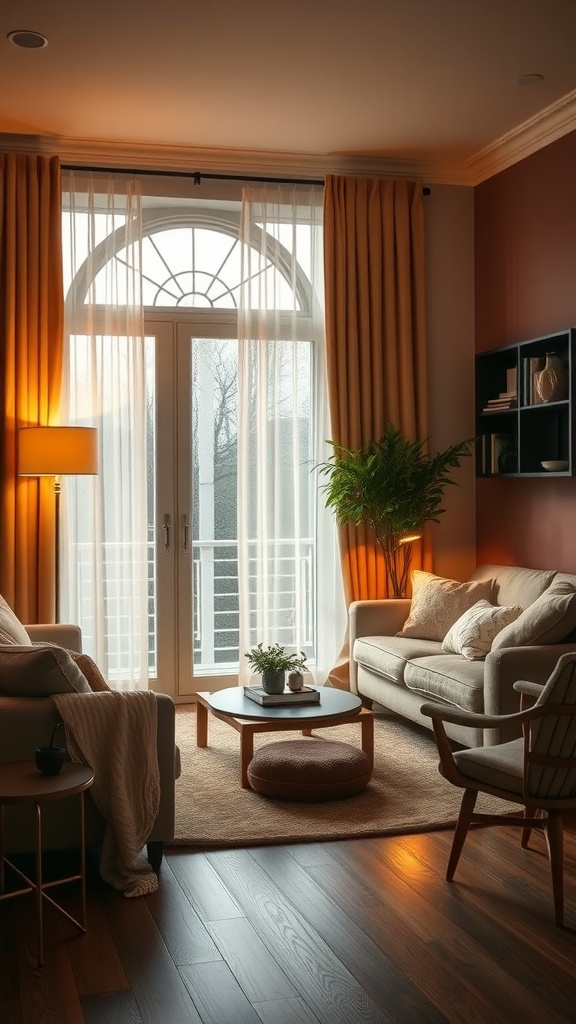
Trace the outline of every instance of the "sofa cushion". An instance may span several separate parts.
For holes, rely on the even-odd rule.
[[[3,597],[0,596],[0,645],[15,644],[23,646],[27,645],[31,645],[31,641],[23,625],[12,610]]]
[[[456,706],[462,709],[480,713],[484,713],[484,661],[469,661],[458,655],[441,653],[435,656],[418,658],[411,661],[406,665],[404,681],[407,688],[424,696]]]
[[[510,607],[493,605],[488,601],[482,599],[461,615],[449,630],[442,644],[442,650],[449,653],[460,654],[468,660],[483,660],[491,649],[494,638],[507,626],[524,613],[521,606]]]
[[[569,582],[555,579],[549,588],[527,608],[522,613],[517,619],[505,628],[495,638],[491,648],[495,650],[506,647],[559,644],[576,628],[576,588]]]
[[[30,697],[47,697],[56,694],[73,692],[90,693],[91,689],[85,677],[68,652],[52,645],[38,646],[0,645],[0,692],[7,696]]]
[[[488,598],[495,604],[507,606],[519,605],[523,608],[527,608],[531,604],[549,587],[556,575],[554,571],[538,570],[520,567],[493,565],[489,564],[480,566],[472,573],[470,580],[474,581],[492,579],[492,595]]]
[[[492,585],[491,579],[465,583],[443,578],[421,570],[414,570],[411,575],[412,589],[412,599],[408,617],[402,629],[397,636],[443,641],[450,628],[463,613],[481,599],[490,600]]]
[[[382,636],[365,636],[355,640],[353,648],[353,658],[357,663],[399,683],[404,682],[404,672],[407,661],[415,657],[419,657],[441,653],[441,644],[436,641],[428,641],[410,638]]]

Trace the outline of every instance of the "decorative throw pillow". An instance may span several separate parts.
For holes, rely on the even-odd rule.
[[[451,653],[459,654],[472,661],[484,659],[491,649],[493,640],[502,629],[517,619],[523,612],[522,606],[496,606],[485,600],[480,600],[458,618],[446,635],[442,644],[442,650]]]
[[[11,644],[16,644],[22,646],[26,645],[31,646],[31,640],[23,625],[12,610],[3,597],[0,596],[0,644],[4,645]]]
[[[23,697],[45,697],[60,693],[90,693],[91,689],[86,678],[68,652],[63,649],[51,645],[43,646],[23,646],[11,644],[0,646],[0,691],[3,695]]]
[[[498,634],[492,646],[493,650],[508,647],[559,644],[576,628],[576,589],[567,581],[553,582],[545,592],[523,611],[522,615]]]
[[[481,599],[490,600],[493,579],[463,583],[453,580],[443,578],[421,570],[414,570],[411,575],[412,589],[412,599],[409,615],[402,629],[397,635],[423,639],[442,641],[453,624],[463,613]]]
[[[92,692],[111,691],[111,687],[108,685],[98,667],[91,657],[86,654],[72,651],[68,651],[72,658],[85,677]]]

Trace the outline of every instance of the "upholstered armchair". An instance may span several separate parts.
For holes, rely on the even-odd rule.
[[[58,645],[59,653],[47,675],[46,658],[37,660],[44,678],[33,678],[35,655],[41,648],[31,647],[29,653],[22,645],[23,635],[11,637],[11,644],[6,644],[6,621],[1,621],[7,605],[0,608],[0,763],[34,759],[35,748],[49,743],[54,729],[60,719],[50,692],[62,692],[61,688],[55,690],[53,679],[70,669],[63,656],[67,652],[81,652],[81,635],[78,627],[66,624],[25,626],[27,643]],[[175,779],[179,774],[179,753],[175,743],[175,704],[169,696],[155,693],[157,708],[157,729],[156,744],[160,782],[160,799],[157,817],[146,843],[148,860],[157,871],[162,860],[164,843],[174,837]],[[74,849],[78,843],[77,810],[73,801],[60,801],[46,805],[43,814],[43,850]],[[4,810],[4,844],[7,853],[24,853],[34,850],[33,821],[28,809],[21,806],[7,806]],[[88,793],[86,799],[86,846],[98,847],[101,843],[106,824]],[[23,668],[17,673],[16,686],[10,677],[16,650],[21,651]],[[25,696],[18,696],[18,683],[26,676]],[[65,744],[64,728],[60,728],[57,735],[57,744]]]

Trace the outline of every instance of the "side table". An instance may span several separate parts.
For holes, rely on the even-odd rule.
[[[57,775],[45,776],[38,771],[34,761],[0,764],[0,901],[30,892],[36,893],[38,933],[38,967],[43,965],[44,934],[43,929],[43,899],[45,899],[82,931],[86,932],[85,848],[84,792],[93,784],[94,776],[92,769],[85,765],[67,762]],[[42,865],[42,814],[41,807],[43,803],[67,798],[78,793],[80,800],[80,873],[47,882],[43,882]],[[3,818],[4,804],[31,803],[35,808],[35,857],[36,865],[35,880],[30,879],[4,855]],[[77,920],[47,894],[46,889],[73,881],[81,881],[81,919]],[[5,866],[9,867],[27,885],[12,892],[5,893]]]

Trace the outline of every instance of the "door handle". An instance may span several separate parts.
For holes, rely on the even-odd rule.
[[[166,553],[168,553],[170,549],[170,534],[171,518],[169,514],[165,514],[163,518],[163,526],[164,548]]]
[[[189,548],[189,514],[183,514],[182,517],[183,541],[183,552],[185,555],[188,554]]]

